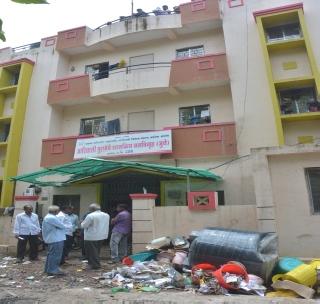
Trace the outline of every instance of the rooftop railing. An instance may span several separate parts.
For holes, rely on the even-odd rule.
[[[178,9],[170,11],[172,10],[162,11],[164,10],[157,11],[155,10],[151,12],[148,12],[136,13],[131,16],[121,16],[117,19],[112,21],[109,21],[105,23],[94,29],[95,30],[97,30],[107,26],[111,25],[115,23],[126,21],[130,21],[134,19],[147,17],[152,16],[160,16],[176,14],[180,14],[180,10]]]
[[[36,43],[27,44],[22,46],[16,47],[12,49],[14,53],[17,53],[27,51],[33,49],[40,48],[41,42],[34,42]]]
[[[113,75],[121,73],[129,74],[138,71],[146,70],[153,71],[154,69],[167,68],[171,68],[171,62],[151,62],[153,63],[148,63],[135,65],[131,65],[123,67],[118,67],[114,64],[115,67],[104,70],[97,73],[90,73],[92,78],[94,81],[106,78],[108,78]]]

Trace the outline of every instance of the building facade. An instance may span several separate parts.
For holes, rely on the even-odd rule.
[[[66,164],[88,156],[166,165],[176,167],[207,169],[222,177],[222,181],[194,180],[190,183],[175,177],[163,178],[129,172],[93,179],[89,182],[61,187],[43,187],[39,203],[44,207],[52,203],[73,203],[83,214],[91,202],[100,202],[110,213],[118,201],[132,203],[129,194],[146,192],[157,194],[154,222],[159,223],[149,237],[169,233],[186,233],[193,229],[212,225],[275,232],[279,235],[281,255],[314,256],[320,233],[316,228],[320,209],[320,149],[318,145],[320,136],[319,69],[320,57],[317,33],[320,23],[316,13],[320,8],[318,1],[268,0],[198,0],[180,5],[179,10],[167,15],[150,14],[143,17],[124,17],[93,30],[85,26],[60,32],[55,36],[42,39],[40,43],[21,48],[0,50],[0,58],[4,71],[19,62],[23,65],[35,62],[31,78],[31,68],[24,82],[23,97],[28,98],[25,119],[17,119],[23,126],[23,133],[14,135],[15,127],[11,126],[7,142],[3,140],[3,151],[9,152],[11,140],[20,149],[9,163],[19,164],[10,171],[4,167],[1,205],[7,206],[12,204],[13,183],[8,181],[9,176],[26,174],[44,168]],[[216,192],[217,210],[194,213],[187,208],[187,192]],[[16,92],[2,80],[1,84],[4,98],[7,92],[18,95],[20,78]],[[158,140],[156,146],[147,145],[148,139],[169,135],[169,142]],[[89,148],[99,139],[105,148],[102,154]],[[22,195],[28,185],[17,181],[15,189],[16,195]],[[26,100],[16,108],[16,115],[23,115]],[[127,143],[134,138],[140,143],[136,151]],[[136,244],[142,244],[145,236],[136,237]],[[144,230],[138,222],[133,230],[139,232]],[[166,228],[158,229],[167,218],[168,224]],[[303,241],[307,246],[298,246]],[[4,124],[7,114],[3,113]],[[292,217],[298,222],[293,224]]]

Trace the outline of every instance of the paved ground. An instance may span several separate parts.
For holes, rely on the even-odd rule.
[[[108,303],[115,304],[152,304],[156,303],[163,304],[175,304],[186,303],[199,304],[206,303],[229,304],[260,304],[295,303],[299,304],[316,303],[320,304],[320,302],[313,301],[286,299],[270,299],[252,296],[233,296],[231,297],[205,296],[185,291],[172,291],[161,292],[157,294],[149,294],[137,292],[111,294],[110,288],[100,285],[96,278],[103,272],[109,271],[110,267],[103,260],[103,270],[98,272],[96,271],[81,270],[82,263],[74,253],[69,261],[69,265],[63,268],[68,276],[59,278],[50,278],[43,274],[43,266],[45,258],[41,256],[41,261],[28,264],[13,264],[13,261],[8,261],[6,267],[0,263],[0,304],[32,304],[37,303],[60,304]]]

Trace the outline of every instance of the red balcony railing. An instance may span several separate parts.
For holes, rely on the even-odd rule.
[[[220,53],[197,57],[191,57],[175,60],[172,63],[170,78],[170,87],[187,87],[191,85],[193,87],[197,84],[201,87],[206,85],[213,86],[223,84],[229,81],[229,77],[226,57],[226,53]]]

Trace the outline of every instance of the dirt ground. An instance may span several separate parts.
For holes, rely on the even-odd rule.
[[[320,301],[307,300],[279,299],[270,299],[253,296],[206,296],[194,293],[190,291],[162,291],[156,294],[144,293],[133,291],[129,293],[122,293],[112,294],[110,288],[100,284],[97,278],[104,272],[110,271],[111,269],[106,260],[102,260],[103,269],[98,271],[86,270],[82,270],[82,263],[78,257],[78,252],[73,252],[67,265],[62,268],[68,274],[64,277],[49,277],[43,273],[43,267],[45,260],[45,256],[41,254],[40,261],[24,264],[14,264],[13,260],[7,261],[5,266],[3,257],[0,256],[0,304],[31,304],[38,303],[61,304],[74,304],[97,303],[102,304],[106,303],[115,304],[152,304],[156,303],[163,304],[171,304],[186,303],[199,304],[206,303],[229,304],[244,304],[249,303],[258,304],[273,303],[271,304],[283,303],[298,304],[315,303],[320,304]]]

